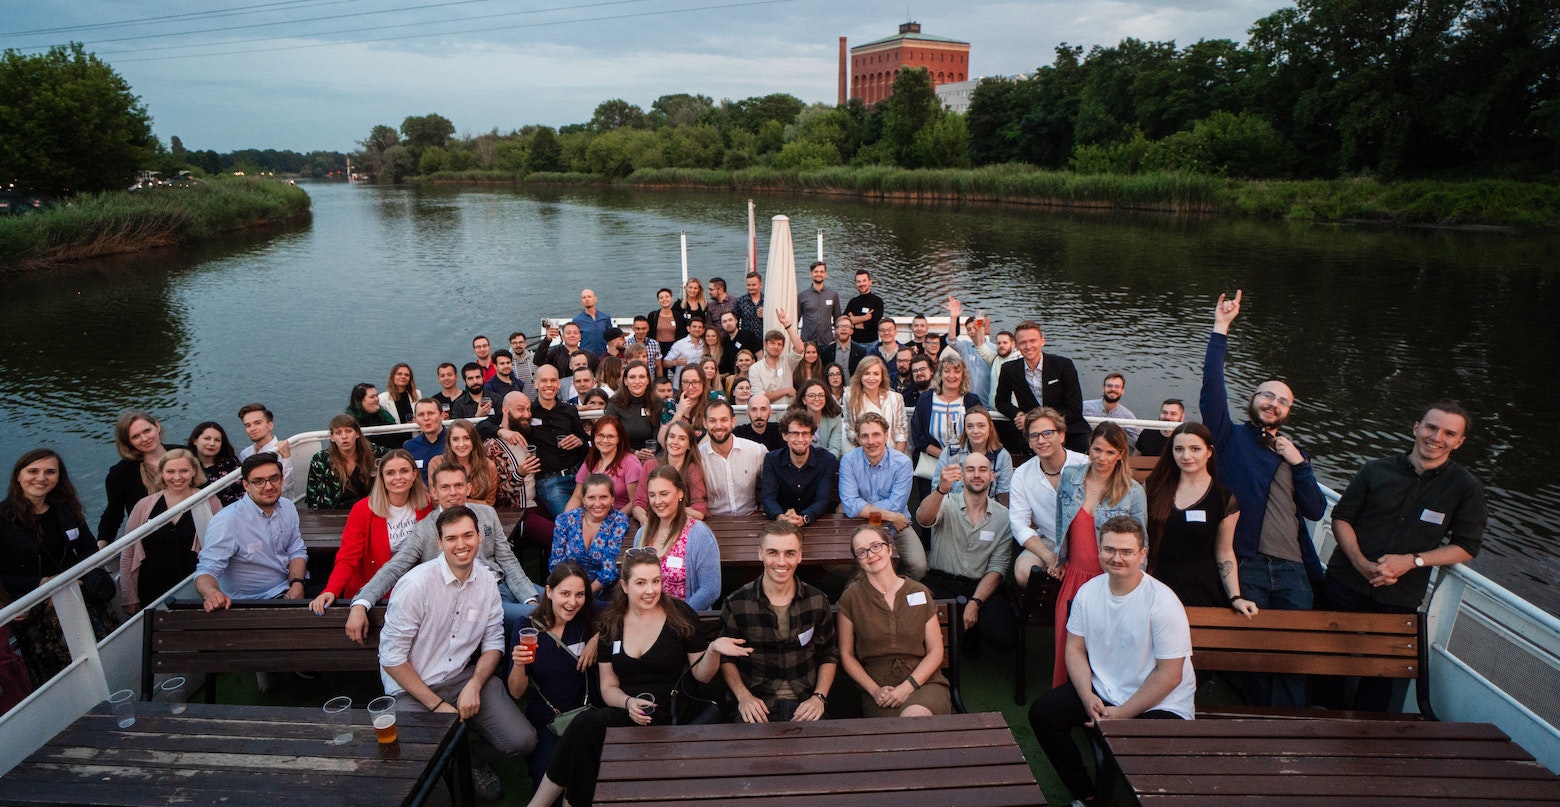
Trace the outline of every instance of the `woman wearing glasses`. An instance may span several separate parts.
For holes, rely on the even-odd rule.
[[[841,663],[846,673],[861,688],[863,715],[874,717],[908,717],[950,713],[952,708],[948,685],[940,670],[945,652],[935,603],[928,587],[894,572],[890,541],[880,527],[862,526],[852,536],[852,549],[858,564],[858,574],[839,599],[838,637]]]

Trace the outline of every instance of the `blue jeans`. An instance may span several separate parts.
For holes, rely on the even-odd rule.
[[[1255,603],[1259,609],[1290,610],[1312,610],[1314,596],[1304,563],[1259,554],[1253,557],[1239,559],[1239,578],[1242,597]],[[1306,680],[1304,675],[1250,673],[1242,676],[1242,689],[1247,705],[1286,708],[1303,708],[1306,704]]]
[[[537,497],[548,510],[549,517],[555,519],[566,511],[568,502],[574,491],[576,484],[573,474],[566,476],[554,476],[538,480],[536,484],[536,491]]]

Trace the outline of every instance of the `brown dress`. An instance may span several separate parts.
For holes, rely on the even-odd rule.
[[[895,596],[895,607],[890,610],[882,595],[863,579],[850,584],[839,599],[839,611],[852,622],[854,637],[854,655],[872,679],[882,685],[898,685],[912,673],[926,655],[925,632],[927,622],[936,618],[937,606],[929,589],[917,581],[906,579]],[[921,705],[935,714],[950,714],[952,709],[948,684],[940,669],[899,707],[888,709],[878,707],[872,694],[864,692],[862,698],[863,714],[868,717],[896,717],[906,706]],[[910,605],[908,599],[917,594],[918,605]]]

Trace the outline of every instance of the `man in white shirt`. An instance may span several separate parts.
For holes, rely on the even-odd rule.
[[[285,440],[280,440],[275,436],[274,415],[263,403],[255,402],[244,406],[237,412],[247,436],[251,441],[251,445],[242,449],[237,456],[240,462],[258,453],[274,453],[280,460],[283,473],[282,496],[289,497],[292,486],[292,466],[290,460],[290,444]]]
[[[662,360],[663,367],[671,371],[674,387],[680,389],[682,368],[690,364],[697,365],[703,357],[703,336],[705,325],[702,320],[692,319],[687,324],[687,336],[674,342]]]
[[[762,445],[733,435],[734,411],[724,399],[708,402],[705,415],[705,428],[708,436],[699,447],[705,478],[708,505],[712,515],[749,515],[758,509],[757,492],[767,451]]]
[[[476,561],[482,540],[476,515],[468,507],[458,506],[442,510],[436,521],[442,555],[411,570],[396,584],[380,636],[379,657],[387,680],[386,692],[396,697],[396,711],[420,710],[456,713],[475,730],[473,776],[479,797],[493,801],[503,797],[502,787],[489,765],[494,759],[529,754],[537,744],[536,733],[494,674],[502,657],[504,644],[499,590],[493,574]],[[478,649],[481,656],[473,663],[467,663]]]
[[[765,335],[763,353],[748,371],[752,392],[765,394],[775,409],[783,410],[788,407],[795,390],[793,376],[796,365],[801,358],[801,339],[785,308],[777,308],[776,315],[786,332],[770,331]],[[791,349],[787,350],[787,335]]]
[[[1040,745],[1064,785],[1084,804],[1093,804],[1095,789],[1071,735],[1073,729],[1104,719],[1194,719],[1195,676],[1191,662],[1191,636],[1184,607],[1170,589],[1141,570],[1147,540],[1142,526],[1129,516],[1117,516],[1102,524],[1099,560],[1106,573],[1087,581],[1075,595],[1067,622],[1066,663],[1070,681],[1035,700],[1029,710],[1029,720]]]
[[[1037,407],[1027,412],[1025,434],[1030,448],[1036,455],[1018,467],[1013,474],[1010,491],[1009,514],[1013,537],[1020,549],[1014,568],[1015,583],[1022,589],[1027,587],[1032,570],[1038,568],[1041,574],[1056,574],[1058,537],[1056,531],[1057,485],[1064,467],[1089,463],[1087,455],[1065,449],[1065,418],[1055,408]]]

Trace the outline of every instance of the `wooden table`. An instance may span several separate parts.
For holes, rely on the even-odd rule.
[[[631,804],[642,807],[740,802],[744,807],[840,805],[1042,805],[1045,799],[1001,714],[985,713],[913,718],[828,720],[811,723],[612,728],[607,732],[595,801],[597,805]]]
[[[299,509],[300,532],[307,548],[311,550],[334,550],[339,548],[342,535],[350,510],[309,510],[305,507]],[[506,535],[512,533],[521,516],[521,511],[509,509],[496,510]]]
[[[1560,802],[1560,780],[1491,724],[1420,721],[1267,719],[1263,720],[1104,720],[1099,727],[1118,770],[1142,807],[1250,805],[1325,805],[1332,807],[1360,805],[1528,805]]]
[[[119,730],[107,705],[101,703],[0,779],[0,805],[90,805],[250,804],[320,806],[422,804],[447,768],[452,770],[470,805],[470,762],[463,731],[452,713],[398,714],[399,742],[380,748],[364,708],[353,708],[355,739],[344,746],[329,745],[320,708],[189,704],[185,715],[171,716],[165,703],[139,702],[135,725]]]
[[[865,519],[847,517],[842,514],[826,514],[801,530],[804,563],[815,565],[853,565],[856,561],[851,553],[850,537],[856,528],[867,523]],[[705,519],[720,546],[722,566],[736,566],[759,567],[759,537],[764,524],[769,521],[761,512],[745,516],[713,515]]]

